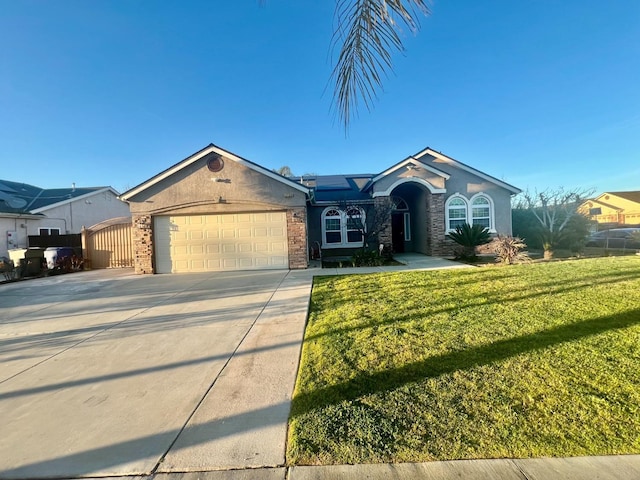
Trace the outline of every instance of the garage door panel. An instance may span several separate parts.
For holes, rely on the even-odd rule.
[[[271,253],[281,254],[284,255],[287,251],[288,250],[286,245],[282,243],[280,244],[276,243],[272,243],[274,244],[271,244]]]
[[[162,216],[154,217],[154,234],[156,250],[156,269],[159,273],[209,271],[245,269],[288,268],[288,245],[286,231],[286,214],[282,212],[258,212],[238,214],[185,216]]]

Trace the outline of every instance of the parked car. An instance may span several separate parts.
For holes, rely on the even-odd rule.
[[[640,249],[640,228],[616,228],[597,232],[591,235],[587,238],[586,245],[588,247],[617,248],[634,249]]]

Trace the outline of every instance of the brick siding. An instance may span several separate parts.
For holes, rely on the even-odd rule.
[[[288,250],[289,256],[289,269],[302,269],[307,268],[308,264],[307,227],[307,216],[305,208],[297,208],[288,210],[286,215],[287,219]]]
[[[154,273],[153,266],[153,246],[152,223],[152,219],[151,215],[140,215],[132,217],[132,234],[135,274],[150,274]]]
[[[383,244],[386,250],[390,252],[392,249],[392,219],[390,214],[386,223],[380,226],[378,234],[378,243]],[[386,209],[387,207],[386,205],[389,200],[389,197],[376,197],[374,200],[374,208],[379,209],[377,208]]]
[[[445,203],[444,194],[431,194],[430,192],[427,196],[428,227],[427,248],[427,254],[435,256],[441,256],[451,254],[451,249],[447,238],[445,235],[446,231],[445,218]]]

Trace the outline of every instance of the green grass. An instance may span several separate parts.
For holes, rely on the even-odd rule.
[[[316,278],[291,415],[287,456],[291,464],[316,464],[427,461],[433,460],[640,453],[640,257],[610,257],[519,266]]]

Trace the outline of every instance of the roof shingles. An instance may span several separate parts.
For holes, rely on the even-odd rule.
[[[31,214],[33,211],[50,206],[106,188],[104,187],[70,188],[44,189],[32,185],[4,180],[0,180],[0,213],[23,214]]]

